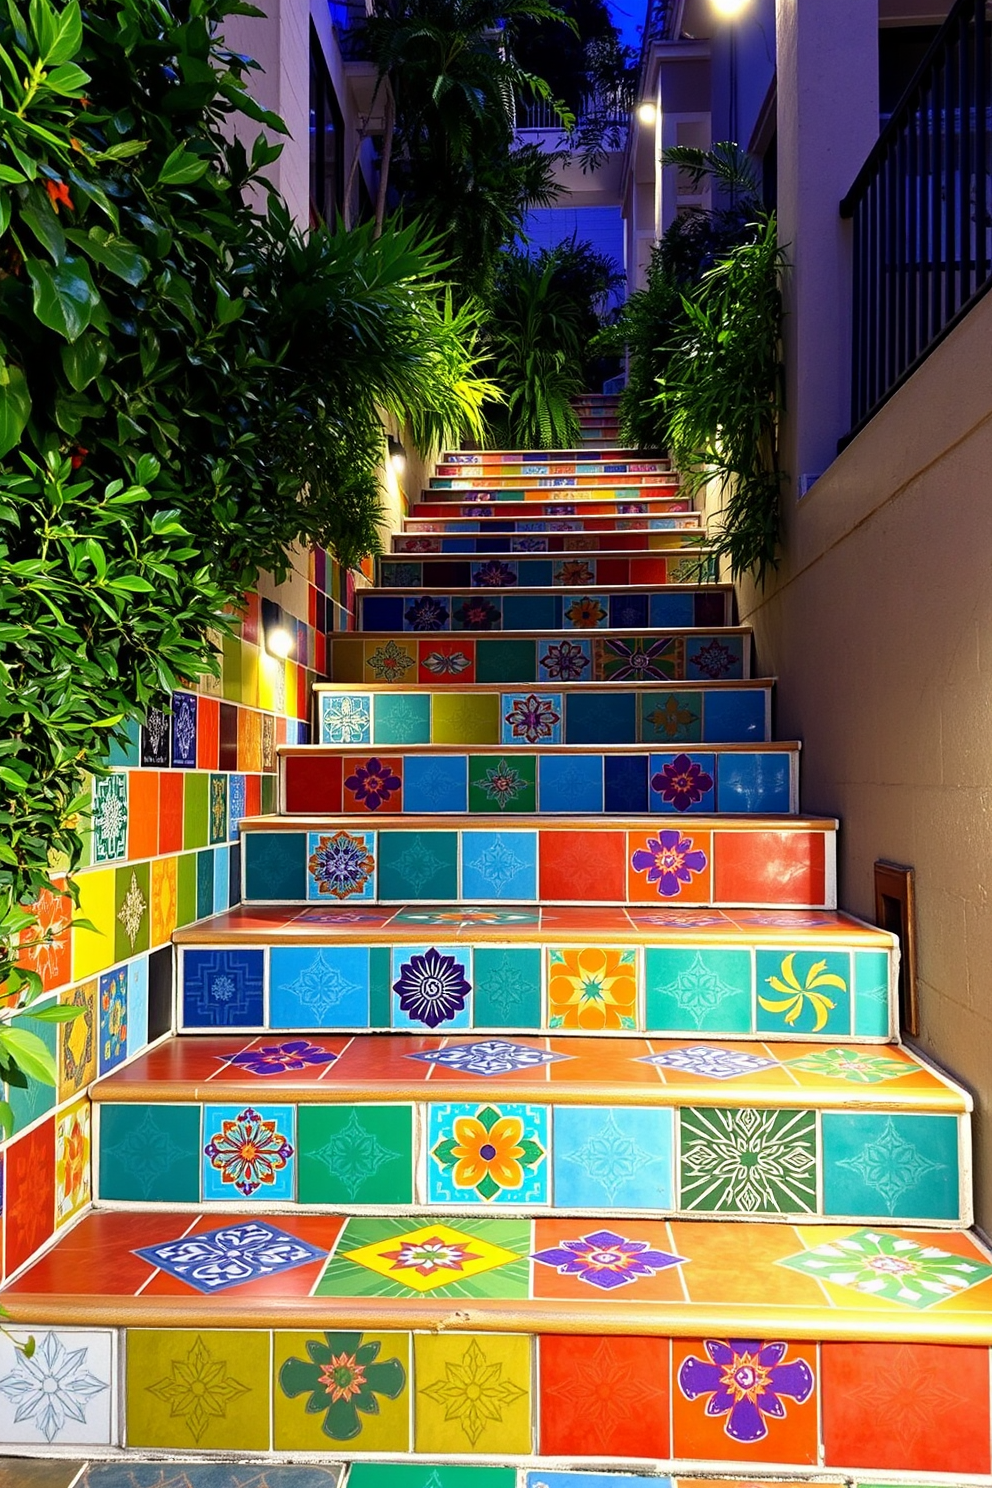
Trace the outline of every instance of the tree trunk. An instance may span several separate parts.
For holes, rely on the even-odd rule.
[[[378,240],[383,230],[386,207],[396,114],[395,100],[391,87],[386,97],[382,158],[381,162],[376,204],[374,237]]]

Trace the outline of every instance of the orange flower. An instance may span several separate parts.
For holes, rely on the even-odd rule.
[[[586,947],[552,951],[549,980],[549,1013],[551,1028],[572,1028],[593,1031],[608,1029],[632,1029],[636,1027],[636,984],[634,956],[630,950]]]
[[[45,188],[55,211],[58,212],[61,204],[73,210],[73,203],[67,186],[63,181],[47,179],[45,183]]]
[[[523,1134],[523,1123],[520,1117],[501,1116],[488,1129],[478,1117],[461,1116],[455,1119],[453,1126],[454,1142],[450,1153],[456,1160],[452,1175],[455,1187],[474,1189],[488,1177],[501,1189],[515,1189],[523,1183],[524,1173],[519,1159],[525,1155],[525,1148],[520,1145]]]
[[[584,597],[573,601],[565,612],[566,617],[575,628],[596,628],[606,617],[606,611],[600,602],[593,597]]]
[[[70,1129],[65,1138],[64,1156],[63,1197],[68,1204],[81,1188],[85,1176],[87,1156],[87,1147],[84,1134],[80,1126],[78,1118],[74,1117]]]

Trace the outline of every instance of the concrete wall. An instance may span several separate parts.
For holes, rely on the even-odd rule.
[[[873,862],[882,857],[916,867],[922,1048],[976,1093],[977,1221],[992,1234],[992,499],[992,299],[990,295],[970,314],[836,460],[801,502],[789,501],[784,561],[763,595],[747,587],[741,596],[741,620],[754,626],[759,673],[778,676],[776,737],[804,740],[802,809],[840,817],[840,893],[842,906],[868,919],[873,913]]]

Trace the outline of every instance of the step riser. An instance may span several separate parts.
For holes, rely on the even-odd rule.
[[[954,1488],[989,1470],[988,1349],[974,1344],[953,1351],[929,1343],[903,1352],[888,1345],[796,1339],[780,1346],[755,1338],[772,1370],[761,1393],[764,1410],[721,1404],[720,1373],[735,1356],[727,1340],[583,1334],[524,1337],[506,1332],[414,1332],[385,1327],[370,1307],[347,1330],[333,1318],[299,1332],[261,1327],[49,1329],[40,1315],[24,1324],[55,1357],[77,1356],[87,1384],[78,1415],[59,1431],[52,1444],[82,1452],[126,1444],[132,1452],[164,1451],[194,1462],[233,1453],[264,1466],[266,1454],[306,1453],[319,1464],[351,1463],[347,1488],[593,1488],[690,1485],[684,1478],[593,1476],[581,1471],[643,1466],[675,1473],[724,1470],[729,1481],[709,1488],[740,1488],[746,1464],[757,1461],[765,1473],[807,1474],[818,1469],[856,1474],[859,1488],[868,1488],[875,1471],[918,1481],[929,1472],[951,1469]],[[906,1428],[897,1411],[873,1408],[879,1381],[889,1379],[894,1360],[917,1384],[924,1400],[936,1389],[956,1424],[953,1436]],[[358,1365],[366,1392],[336,1407],[320,1379],[329,1358],[341,1368]],[[33,1413],[5,1431],[12,1445],[44,1450],[49,1445]],[[232,1477],[218,1464],[216,1488],[242,1488],[252,1468],[243,1465]],[[207,1404],[196,1411],[181,1390],[190,1379],[200,1382]],[[486,1410],[472,1412],[466,1386],[481,1377]],[[536,1455],[555,1463],[575,1463],[573,1472],[532,1468]],[[754,1355],[737,1342],[737,1364],[753,1373]],[[624,1387],[592,1394],[590,1380],[621,1381]],[[470,1467],[474,1463],[525,1463],[525,1467]],[[6,1346],[15,1377],[21,1373],[11,1345]],[[315,1488],[309,1476],[298,1488]]]
[[[897,955],[892,951],[860,949],[806,932],[800,943],[763,941],[757,926],[750,945],[693,944],[690,931],[683,944],[631,944],[633,933],[652,932],[650,921],[628,933],[619,952],[610,943],[543,944],[536,924],[532,944],[500,941],[499,924],[450,925],[414,911],[398,915],[397,934],[375,944],[360,940],[336,944],[332,914],[322,943],[314,943],[315,926],[304,914],[295,944],[291,928],[278,946],[240,938],[237,947],[199,944],[179,948],[180,1026],[182,1032],[310,1033],[419,1031],[468,1036],[627,1032],[653,1039],[793,1040],[826,1046],[846,1037],[876,1044],[896,1036]],[[456,959],[467,988],[464,1009],[434,1026],[412,1024],[393,988],[418,947],[409,937],[420,932],[425,947]],[[616,964],[615,1003],[583,1011],[565,1002],[561,967]],[[802,998],[797,1007],[770,985],[772,978],[785,982],[790,966],[801,987],[816,982],[821,961],[834,981],[820,988],[832,1006]],[[237,990],[227,1002],[212,993],[217,977]],[[862,1083],[849,1084],[845,1065],[840,1088],[862,1091]],[[464,927],[472,931],[476,943],[465,941]],[[343,923],[337,937],[355,928]],[[833,1070],[836,1060],[819,1061]]]
[[[426,490],[435,492],[456,491],[471,487],[483,490],[504,491],[515,486],[537,492],[562,489],[580,491],[595,490],[608,491],[618,499],[649,492],[661,494],[679,489],[679,479],[668,473],[630,474],[605,468],[584,473],[577,472],[555,475],[516,470],[512,467],[500,469],[479,467],[450,474],[439,474],[429,478]]]
[[[479,586],[467,593],[411,590],[401,595],[387,595],[372,591],[357,592],[357,630],[375,632],[468,631],[472,632],[553,630],[584,631],[610,628],[615,629],[728,626],[733,622],[733,594],[726,591],[703,591],[687,588],[683,593],[631,593],[622,589],[571,588],[557,592],[537,593],[493,590]]]
[[[665,555],[670,540],[663,534],[640,531],[615,530],[607,534],[549,531],[541,535],[498,534],[491,536],[472,533],[463,536],[434,534],[420,535],[393,535],[390,552],[394,555],[449,554],[482,554],[491,555],[543,553],[561,554],[590,553],[595,555],[602,551],[632,553],[651,553],[655,560],[667,564],[665,582],[698,582],[699,562],[713,563],[705,548],[686,557],[679,553]]]
[[[426,638],[407,631],[363,637],[345,636],[328,642],[329,675],[336,682],[386,684],[400,686],[490,682],[546,686],[559,681],[605,682],[746,680],[750,674],[750,632],[745,629],[729,629],[710,633],[621,635],[599,632],[595,637],[576,635],[574,639],[551,635],[502,637],[462,632],[456,637],[441,635]]]
[[[525,461],[487,457],[482,460],[469,463],[444,460],[436,468],[436,478],[489,477],[563,477],[596,476],[636,478],[641,481],[646,478],[662,476],[673,482],[677,480],[666,462],[629,460],[593,461],[580,457],[559,461]]]
[[[520,518],[570,516],[619,518],[632,515],[651,516],[685,515],[698,517],[687,500],[681,496],[663,500],[641,501],[591,500],[550,501],[534,498],[525,499],[515,492],[506,491],[489,497],[482,493],[459,492],[455,498],[445,498],[439,493],[427,493],[424,499],[411,505],[407,520],[436,519],[451,517]],[[697,520],[686,527],[701,526],[701,521]]]
[[[486,588],[510,586],[537,587],[557,586],[573,589],[582,585],[623,587],[633,585],[666,586],[669,561],[664,556],[638,558],[591,555],[577,559],[518,556],[506,549],[498,558],[477,562],[455,557],[426,560],[381,558],[377,562],[378,587],[387,588],[424,588],[450,592],[462,588]],[[702,579],[711,583],[716,578],[714,560],[701,554]]]
[[[462,826],[455,818],[447,829],[366,827],[360,819],[330,817],[316,830],[270,830],[261,825],[243,831],[244,901],[250,903],[513,904],[683,904],[769,908],[835,908],[835,832],[817,828],[710,830],[682,819],[676,829],[663,824],[637,830],[590,825]],[[334,876],[334,865],[345,850],[353,870],[343,880]],[[682,860],[681,878],[666,867],[668,848]]]
[[[602,691],[581,683],[577,688],[538,692],[454,691],[394,693],[322,691],[318,693],[319,742],[323,744],[364,744],[395,747],[410,744],[450,745],[466,738],[475,744],[513,746],[541,743],[577,745],[612,743],[756,743],[770,740],[771,686],[734,689],[725,685],[667,691],[627,688],[617,683]]]
[[[571,532],[609,534],[626,531],[649,531],[657,535],[659,546],[688,548],[699,542],[702,529],[697,514],[609,516],[564,516],[560,518],[540,517],[535,520],[511,519],[491,507],[492,516],[480,518],[468,517],[430,518],[407,517],[404,521],[404,532],[410,536],[437,534],[442,535],[483,535],[502,536],[535,533]]]
[[[509,757],[451,752],[365,754],[352,752],[345,756],[311,748],[305,754],[280,755],[279,813],[290,816],[345,812],[379,817],[430,814],[490,816],[496,811],[512,815],[650,813],[678,818],[715,812],[748,815],[796,814],[799,803],[799,757],[796,751],[774,750],[687,754],[679,749],[614,754],[584,753],[530,754],[518,751]]]

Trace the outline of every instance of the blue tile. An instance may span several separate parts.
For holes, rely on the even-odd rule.
[[[537,900],[537,831],[504,832],[484,831],[467,831],[462,834],[462,853],[461,897],[467,900],[523,902]]]
[[[470,1028],[472,1014],[471,949],[467,947],[405,945],[392,950],[391,981],[391,1026],[398,1029],[424,1031]]]
[[[402,612],[402,627],[403,631],[426,632],[433,632],[450,629],[451,608],[449,597],[442,595],[421,595],[409,595],[400,601]],[[365,629],[372,628],[366,624]]]
[[[475,549],[474,539],[470,537],[446,537],[442,539],[441,548],[442,553],[473,553]]]
[[[204,1107],[203,1133],[202,1192],[205,1201],[216,1200],[239,1204],[244,1200],[260,1203],[275,1201],[292,1202],[295,1196],[295,1106],[261,1103],[257,1106],[209,1105]],[[241,1157],[240,1148],[250,1144],[260,1155],[249,1164]]]
[[[650,756],[650,810],[682,814],[689,812],[711,812],[714,808],[715,757],[711,754],[690,751]]]
[[[143,955],[128,963],[127,1006],[127,1053],[129,1057],[144,1047],[148,1042],[148,1020],[149,970],[148,956]]]
[[[239,832],[240,820],[246,815],[246,778],[244,774],[231,774],[228,778],[229,841],[236,843],[239,839]]]
[[[494,1100],[475,1103],[447,1102],[429,1106],[428,1119],[428,1201],[432,1204],[478,1205],[483,1206],[508,1204],[547,1205],[549,1198],[549,1107]],[[461,1119],[490,1125],[502,1119],[517,1120],[524,1151],[519,1162],[523,1181],[513,1188],[501,1187],[498,1170],[481,1172],[476,1187],[461,1187],[454,1182],[458,1164],[451,1150],[455,1122]]]
[[[505,596],[503,608],[504,629],[537,630],[555,628],[561,625],[561,600],[559,596],[515,594]]]
[[[501,743],[556,744],[562,743],[563,694],[559,692],[521,690],[517,692],[500,694]]]
[[[119,726],[120,731],[126,734],[126,738],[122,743],[115,740],[110,743],[109,765],[130,766],[136,767],[140,765],[140,723],[135,719],[128,719]]]
[[[717,810],[744,813],[763,813],[786,812],[790,811],[790,756],[784,753],[766,754],[740,754],[721,755],[717,784]]]
[[[554,1203],[556,1208],[619,1209],[670,1209],[673,1204],[673,1118],[669,1108],[580,1107],[556,1105],[554,1113]]]
[[[742,636],[717,632],[689,639],[686,645],[686,677],[691,680],[705,679],[710,680],[737,679],[743,677],[743,652],[744,640]]]
[[[361,599],[361,629],[372,631],[395,631],[402,628],[404,607],[407,602],[404,598],[397,596],[385,596],[369,595]]]
[[[591,639],[579,639],[573,631],[569,636],[553,636],[539,638],[536,642],[538,669],[538,680],[542,682],[589,681],[593,676]]]
[[[228,909],[230,901],[230,856],[226,846],[213,849],[213,913],[222,913]]]
[[[660,623],[649,619],[649,596],[642,594],[621,594],[610,595],[609,604],[609,623],[612,628],[642,628],[650,624]]]
[[[648,808],[648,758],[644,755],[628,755],[616,756],[606,755],[604,763],[605,795],[605,810],[609,813],[646,812]]]
[[[608,692],[582,693],[569,693],[565,703],[565,742],[569,744],[632,743],[637,741],[636,709],[638,704],[636,694],[611,687]]]
[[[885,951],[859,951],[854,953],[854,1012],[855,1034],[861,1037],[887,1037],[890,1033],[890,996],[889,989],[890,957]]]
[[[408,812],[426,814],[464,812],[467,808],[468,774],[468,761],[466,756],[427,756],[409,755],[404,760],[403,789],[404,809]]]
[[[649,622],[652,627],[692,627],[695,622],[693,597],[691,593],[677,594],[653,594],[650,598],[650,618]]]
[[[264,1018],[263,1000],[264,954],[262,950],[187,949],[182,952],[181,969],[184,1026],[194,1028],[262,1027]]]
[[[418,744],[431,742],[431,699],[429,693],[411,694],[397,691],[393,693],[379,693],[373,697],[373,740],[376,745],[391,744]]]
[[[704,693],[704,739],[708,742],[763,742],[766,737],[766,694],[762,688],[715,690]]]
[[[189,694],[176,692],[172,696],[172,712],[171,727],[172,749],[172,763],[174,767],[196,769],[197,719],[197,698]]]
[[[958,1118],[948,1115],[824,1112],[822,1118],[824,1213],[826,1217],[927,1221],[958,1221],[960,1217],[960,1184],[958,1166]]]
[[[371,744],[372,695],[368,693],[321,693],[319,697],[320,723],[320,742],[326,744]]]
[[[308,947],[273,947],[270,952],[268,1025],[273,1029],[353,1028],[367,1026],[369,1014],[370,953],[368,947],[327,945]]]
[[[603,772],[602,755],[583,756],[571,755],[554,756],[546,755],[539,758],[539,808],[541,812],[599,812],[603,810]]]

